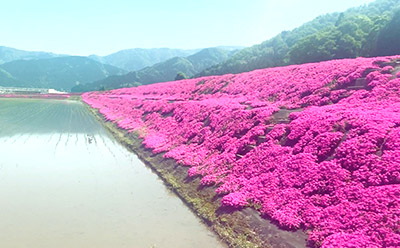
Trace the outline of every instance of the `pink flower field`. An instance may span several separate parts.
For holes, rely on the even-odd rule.
[[[82,97],[86,103],[99,110],[106,119],[115,123],[121,128],[138,134],[146,147],[189,168],[188,177],[200,177],[204,186],[213,186],[222,198],[221,205],[235,208],[254,207],[266,218],[273,220],[285,229],[303,229],[309,234],[309,247],[400,247],[400,73],[396,73],[400,64],[400,56],[390,57],[349,59],[258,70],[242,74],[205,77],[102,92],[85,93]]]

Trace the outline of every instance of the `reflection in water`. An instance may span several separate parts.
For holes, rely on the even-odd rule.
[[[132,154],[113,140],[80,103],[63,101],[23,100],[0,100],[0,199],[1,203],[0,220],[0,247],[38,247],[43,248],[84,247],[109,248],[128,247],[132,248],[163,247],[222,247],[215,237],[182,203],[178,198],[170,194],[161,181]]]

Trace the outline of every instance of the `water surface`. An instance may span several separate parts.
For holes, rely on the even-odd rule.
[[[158,178],[133,154],[116,142],[85,108],[81,103],[71,101],[15,99],[0,99],[0,247],[17,248],[37,247],[44,248],[107,248],[137,248],[164,247],[183,248],[224,247],[218,240],[180,200],[168,190]]]

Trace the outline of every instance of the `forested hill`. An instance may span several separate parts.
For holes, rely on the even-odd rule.
[[[0,65],[0,86],[51,88],[64,91],[69,91],[74,86],[78,84],[83,84],[104,78],[111,75],[116,75],[124,73],[126,72],[123,70],[109,65],[105,65],[85,57],[73,56],[66,57],[63,57],[47,59],[31,60],[18,60]]]
[[[228,50],[221,48],[207,48],[187,57],[176,57],[143,69],[138,71],[134,71],[124,75],[116,75],[85,85],[84,84],[78,85],[71,90],[75,92],[80,92],[127,87],[149,84],[159,82],[171,81],[175,79],[178,73],[184,78],[186,77],[190,77],[210,66],[226,60],[233,55],[237,51]]]
[[[226,61],[206,69],[195,76],[218,75],[230,73],[238,73],[263,68],[302,63],[324,61],[333,59],[378,56],[400,54],[400,46],[396,45],[400,42],[400,0],[378,0],[374,2],[360,7],[350,9],[342,13],[334,13],[321,16],[291,31],[285,31],[273,38],[258,45],[243,49]]]

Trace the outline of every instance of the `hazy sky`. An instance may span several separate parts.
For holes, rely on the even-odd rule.
[[[137,47],[146,48],[166,47],[175,48],[199,48],[223,45],[236,45],[249,46],[257,44],[274,36],[284,30],[290,30],[322,14],[338,11],[343,11],[348,8],[372,2],[374,0],[337,0],[333,1],[323,0],[146,0],[140,1],[128,0],[14,0],[2,2],[0,10],[0,45],[26,50],[41,51],[79,55],[99,54],[104,55],[124,49]]]

